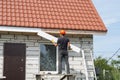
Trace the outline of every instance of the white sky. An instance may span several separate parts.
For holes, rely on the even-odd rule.
[[[95,57],[97,56],[101,56],[109,58],[110,57],[120,48],[120,0],[92,0],[98,12],[98,13],[102,19],[104,23],[108,30],[107,34],[104,36],[94,36],[94,51]],[[120,50],[116,56],[113,57],[115,57],[119,54],[120,56]]]

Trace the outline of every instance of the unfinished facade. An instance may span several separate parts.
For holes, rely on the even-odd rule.
[[[73,51],[69,51],[69,52],[70,74],[74,75],[74,80],[94,80],[95,78],[95,70],[93,60],[93,38],[94,34],[104,34],[108,31],[107,30],[104,25],[91,1],[92,0],[37,0],[8,0],[10,1],[4,0],[0,0],[0,78],[4,78],[5,80],[9,79],[10,80],[36,80],[36,75],[44,75],[43,78],[45,80],[59,80],[59,76],[60,77],[65,75],[57,75],[58,69],[57,64],[58,66],[58,48],[52,45],[51,41],[47,40],[46,38],[39,35],[38,34],[39,30],[52,35],[56,37],[59,37],[59,30],[61,29],[65,29],[67,33],[66,37],[67,36],[70,40],[72,44],[80,48],[81,49],[80,53],[77,53]],[[63,70],[64,72],[64,67]]]

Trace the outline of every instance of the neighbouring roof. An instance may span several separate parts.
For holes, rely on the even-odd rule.
[[[52,29],[62,29],[77,30],[94,31],[106,32],[107,30],[103,22],[99,16],[91,0],[0,0],[0,25],[3,26],[8,26],[25,27],[39,28]]]

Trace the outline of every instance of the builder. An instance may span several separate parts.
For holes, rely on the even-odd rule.
[[[56,47],[57,45],[59,50],[58,51],[59,53],[58,62],[59,60],[58,65],[59,63],[58,68],[58,74],[62,74],[62,63],[63,59],[64,59],[66,66],[65,70],[66,68],[66,73],[69,74],[70,73],[69,64],[68,57],[68,53],[67,49],[70,48],[70,43],[69,39],[65,37],[66,33],[65,30],[60,30],[60,39],[59,37],[56,44],[53,39],[52,42]]]

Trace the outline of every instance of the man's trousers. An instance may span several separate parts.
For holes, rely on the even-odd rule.
[[[68,55],[68,51],[64,50],[59,50],[58,61],[58,74],[61,74],[62,72],[62,63],[63,59],[64,59],[66,67],[65,70],[66,68],[66,73],[69,74],[70,72],[69,66]]]

